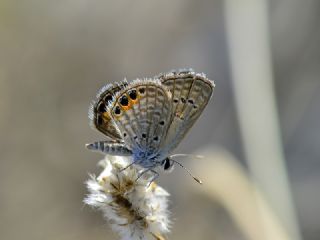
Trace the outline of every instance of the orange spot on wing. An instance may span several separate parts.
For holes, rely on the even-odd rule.
[[[130,103],[133,105],[139,103],[139,101],[141,97],[140,95],[137,95],[136,99],[134,99],[134,100],[130,98]]]
[[[104,122],[109,122],[111,119],[111,117],[109,113],[108,112],[104,112],[102,115],[102,120],[103,118]]]
[[[128,106],[122,106],[122,110],[126,111],[131,109],[132,107],[132,106],[129,102]]]
[[[122,110],[126,111],[131,109],[133,106],[134,105],[138,103],[139,103],[139,99],[142,97],[136,96],[138,97],[134,100],[129,97],[128,96],[129,101],[128,106],[121,106],[122,108]]]
[[[134,104],[138,103],[139,101],[138,102],[139,99],[138,98],[134,100],[130,100],[131,103]]]

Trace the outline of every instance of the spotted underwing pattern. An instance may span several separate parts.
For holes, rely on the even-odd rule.
[[[110,84],[102,88],[98,93],[89,110],[90,125],[108,137],[109,141],[102,141],[86,145],[90,149],[112,155],[131,156],[133,163],[150,170],[160,165],[165,166],[169,163],[165,161],[174,149],[175,149],[202,113],[209,101],[213,93],[215,86],[214,82],[201,73],[196,73],[192,70],[180,70],[162,74],[150,79],[138,79],[129,83],[125,81],[118,83]]]

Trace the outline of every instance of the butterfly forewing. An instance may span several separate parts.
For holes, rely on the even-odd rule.
[[[208,79],[202,74],[198,74],[191,71],[184,71],[182,72],[168,73],[160,77],[163,85],[167,86],[172,94],[172,99],[173,109],[171,119],[171,124],[167,133],[166,140],[161,148],[171,151],[177,146],[201,114],[211,97],[215,85],[212,81]]]
[[[212,95],[214,87],[214,82],[210,80],[203,74],[199,74],[189,70],[187,71],[171,72],[152,79],[136,80],[128,84],[115,84],[104,87],[97,95],[97,99],[92,105],[89,115],[92,125],[97,129],[112,139],[112,142],[104,141],[97,142],[87,145],[88,149],[96,150],[108,154],[129,155],[133,157],[133,162],[149,170],[163,163],[170,153],[181,141],[202,113]]]
[[[118,93],[114,101],[109,108],[115,123],[122,133],[123,140],[130,149],[140,149],[140,151],[145,151],[154,152],[160,151],[160,144],[165,141],[164,137],[169,125],[171,118],[172,106],[171,95],[169,91],[161,84],[159,80],[153,79],[148,80],[137,80],[132,83],[126,88]]]
[[[89,110],[89,117],[91,126],[104,134],[112,139],[117,140],[121,140],[122,138],[118,130],[115,126],[109,111],[107,111],[107,107],[113,100],[113,96],[118,92],[124,88],[128,84],[125,82],[118,84],[117,83],[113,84],[109,84],[105,86],[98,92],[96,100],[92,104]]]

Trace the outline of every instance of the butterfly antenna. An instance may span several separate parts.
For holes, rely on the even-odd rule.
[[[174,162],[175,163],[176,163],[188,173],[194,180],[200,184],[202,184],[202,182],[199,178],[195,177],[192,173],[179,162],[175,160],[170,158],[170,160]]]
[[[174,154],[169,157],[185,157],[196,158],[201,159],[205,157],[201,155],[186,154]]]

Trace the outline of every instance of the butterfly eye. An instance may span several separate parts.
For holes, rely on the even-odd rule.
[[[171,165],[170,166],[170,161],[169,160],[165,160],[164,166],[164,170],[165,170],[169,169]]]
[[[163,169],[168,172],[171,172],[173,170],[174,164],[173,166],[173,161],[169,161],[171,160],[168,158],[167,158],[163,161],[162,165],[163,163]]]
[[[121,110],[119,106],[116,106],[114,112],[117,116],[118,115],[121,113]]]
[[[158,135],[157,137],[156,135],[153,139],[154,141],[158,141],[159,139]]]
[[[120,104],[123,106],[128,106],[129,102],[128,97],[125,95],[123,95],[120,99]]]
[[[132,89],[134,90],[129,91],[129,93],[128,93],[130,98],[133,100],[135,100],[137,98],[137,94],[136,90]]]
[[[178,103],[178,99],[174,99],[173,101],[174,103]]]

